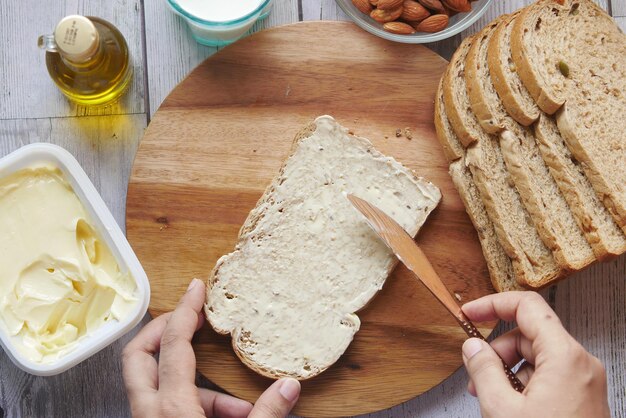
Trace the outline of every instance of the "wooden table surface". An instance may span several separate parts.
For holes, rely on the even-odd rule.
[[[215,52],[215,48],[200,46],[192,40],[183,22],[169,11],[165,0],[68,0],[62,1],[0,0],[0,157],[30,142],[50,142],[63,146],[76,156],[120,224],[124,226],[126,188],[136,149],[150,118],[171,89],[202,60]],[[124,34],[129,44],[135,72],[134,81],[128,93],[119,104],[104,111],[94,112],[69,104],[53,85],[46,72],[43,52],[37,49],[37,35],[51,31],[61,17],[75,13],[102,17],[114,23]],[[120,354],[123,346],[136,333],[136,329],[121,340],[64,374],[48,378],[34,377],[16,368],[4,353],[0,351],[0,417],[76,416],[113,417],[129,416],[129,410],[121,375]],[[545,295],[570,333],[605,364],[608,376],[609,400],[614,417],[626,417],[626,256],[607,263],[597,265],[545,291]],[[476,417],[480,415],[477,401],[466,393],[467,374],[462,368],[450,378],[424,395],[388,410],[375,413],[371,417]],[[274,8],[268,19],[256,25],[254,30],[304,20],[346,20],[333,0],[275,0]],[[486,15],[459,36],[429,46],[448,60],[462,37],[476,32],[495,16],[512,11],[526,4],[530,0],[496,0]],[[599,4],[615,17],[622,29],[626,30],[626,0],[598,0]],[[508,326],[502,324],[495,333],[505,331]]]

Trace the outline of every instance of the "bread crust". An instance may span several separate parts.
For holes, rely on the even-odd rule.
[[[509,15],[502,15],[491,22],[477,34],[468,52],[465,64],[465,79],[468,94],[472,108],[480,125],[487,133],[496,134],[502,131],[505,127],[501,120],[496,117],[490,108],[491,104],[487,101],[482,93],[483,88],[482,84],[483,82],[482,75],[478,73],[481,66],[479,62],[479,54],[481,45],[486,39],[491,37],[496,26],[506,19]]]
[[[520,14],[514,21],[511,39],[511,54],[518,73],[523,83],[541,110],[550,115],[554,114],[565,102],[564,98],[550,92],[545,87],[540,76],[532,64],[529,57],[530,51],[528,51],[524,42],[524,34],[531,29],[527,28],[532,25],[529,21],[533,19],[535,10],[543,6],[547,2],[554,3],[555,7],[560,5],[556,2],[551,0],[541,0],[522,10]]]
[[[539,109],[529,112],[518,100],[518,95],[507,81],[507,77],[500,59],[504,48],[510,48],[510,45],[502,45],[502,39],[503,33],[508,25],[521,13],[519,11],[500,21],[495,29],[488,46],[487,62],[491,76],[491,79],[498,94],[510,116],[522,125],[529,126],[535,122],[539,117]]]
[[[459,57],[466,52],[464,51],[469,49],[476,36],[468,36],[461,44],[453,56],[443,79],[443,96],[448,118],[455,133],[464,147],[467,147],[477,140],[467,128],[463,122],[463,118],[458,109],[454,104],[454,90],[452,86],[453,78],[459,76],[459,74],[453,74],[453,69],[454,63],[460,62]]]
[[[464,156],[464,151],[461,144],[457,138],[450,138],[447,134],[444,125],[444,119],[448,116],[442,113],[443,103],[443,81],[444,75],[440,80],[435,98],[434,115],[434,123],[437,137],[445,155],[449,162],[452,162],[461,158]]]

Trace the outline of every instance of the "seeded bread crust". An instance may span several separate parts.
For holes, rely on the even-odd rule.
[[[521,80],[515,68],[511,54],[510,42],[514,21],[521,11],[518,11],[499,22],[489,42],[487,56],[487,62],[493,84],[508,114],[519,123],[524,126],[530,126],[538,119],[540,110]]]

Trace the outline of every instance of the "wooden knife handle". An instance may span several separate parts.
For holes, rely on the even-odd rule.
[[[487,341],[485,338],[468,318],[461,312],[462,318],[459,318],[459,322],[462,327],[466,333],[470,338],[478,338]],[[515,390],[521,393],[526,388],[523,384],[517,377],[504,361],[501,357],[500,357],[507,377],[510,383]]]

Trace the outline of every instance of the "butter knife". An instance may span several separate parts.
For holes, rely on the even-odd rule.
[[[380,209],[364,200],[349,194],[348,198],[355,208],[366,218],[367,222],[383,241],[394,253],[397,257],[427,288],[453,316],[468,336],[479,338],[486,341],[484,337],[464,313],[433,268],[426,256],[413,239],[402,227]],[[521,393],[525,387],[501,358],[506,374],[513,388]]]

